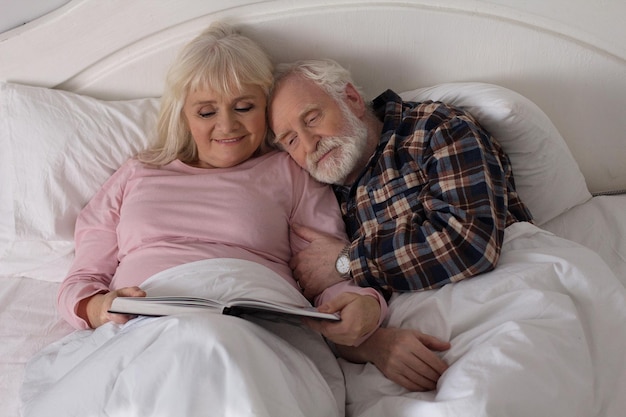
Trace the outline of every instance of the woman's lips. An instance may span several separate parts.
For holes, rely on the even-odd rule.
[[[239,141],[243,140],[244,136],[240,136],[242,137],[231,138],[219,139],[213,139],[213,141],[218,143],[220,144],[224,144],[226,145],[239,142]]]

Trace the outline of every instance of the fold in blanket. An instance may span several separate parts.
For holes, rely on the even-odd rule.
[[[77,331],[40,352],[28,365],[21,396],[23,416],[193,416],[207,415],[224,416],[312,416],[327,417],[344,415],[345,396],[343,375],[335,358],[321,336],[303,327],[283,322],[244,319],[207,312],[155,318],[137,318],[122,326],[109,323],[94,330]],[[158,274],[146,281],[144,287],[149,294],[159,295],[172,291],[184,295],[194,294],[221,299],[245,295],[292,303],[308,303],[301,294],[268,268],[250,262],[228,259],[213,259],[179,266]]]
[[[389,381],[373,366],[341,362],[346,379],[348,415],[361,417],[398,416],[501,416],[514,417],[540,416],[623,417],[626,401],[626,291],[604,262],[593,252],[572,242],[559,238],[528,223],[518,223],[506,229],[502,258],[494,271],[434,291],[396,295],[390,300],[388,320],[384,325],[413,328],[451,342],[452,348],[441,356],[451,365],[440,379],[436,393],[410,393]]]

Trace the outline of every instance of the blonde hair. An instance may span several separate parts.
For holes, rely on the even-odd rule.
[[[183,107],[189,92],[208,87],[217,93],[230,95],[241,89],[243,85],[260,86],[267,96],[273,83],[273,66],[269,57],[259,45],[230,26],[223,23],[214,23],[183,48],[167,74],[157,125],[158,140],[155,147],[137,156],[142,162],[158,166],[164,166],[177,158],[186,163],[196,162],[198,155],[198,151],[183,114]]]

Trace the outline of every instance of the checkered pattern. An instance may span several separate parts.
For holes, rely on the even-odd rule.
[[[510,161],[497,142],[466,112],[439,102],[405,103],[390,89],[373,101],[374,111],[384,124],[381,140],[375,155],[353,187],[335,187],[352,241],[350,253],[353,278],[359,285],[377,287],[387,293],[394,291],[412,291],[437,288],[493,269],[498,260],[505,227],[517,221],[531,221],[531,214],[516,193]]]

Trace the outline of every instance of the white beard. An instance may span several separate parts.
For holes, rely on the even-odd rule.
[[[308,155],[306,161],[306,168],[312,177],[319,181],[324,183],[341,185],[345,183],[346,178],[356,169],[359,162],[363,157],[367,144],[368,132],[366,124],[354,115],[344,102],[339,103],[346,125],[345,134],[341,136],[327,137],[322,139],[318,142],[316,151],[312,154]],[[319,159],[333,149],[333,154],[328,156],[320,163]]]

